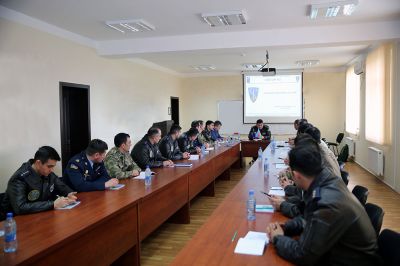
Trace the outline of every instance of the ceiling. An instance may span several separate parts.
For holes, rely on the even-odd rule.
[[[333,68],[342,67],[370,47],[388,39],[400,39],[400,0],[359,0],[359,5],[352,16],[312,20],[307,16],[309,4],[329,2],[325,0],[254,0],[250,1],[236,0],[203,1],[193,0],[157,0],[116,0],[112,1],[104,0],[0,0],[3,11],[20,13],[52,26],[62,32],[85,38],[97,51],[99,55],[130,59],[136,58],[167,69],[178,74],[192,74],[198,72],[190,66],[197,65],[213,65],[217,68],[210,72],[241,72],[243,63],[265,63],[265,49],[269,50],[271,66],[285,69],[296,68],[295,61],[306,59],[317,59],[321,61],[317,68]],[[226,27],[209,27],[200,17],[200,13],[220,12],[244,9],[247,15],[248,24]],[[143,19],[155,26],[156,31],[123,34],[113,30],[105,25],[106,20]]]

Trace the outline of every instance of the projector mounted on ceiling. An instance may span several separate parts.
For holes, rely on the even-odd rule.
[[[258,72],[262,72],[262,75],[268,76],[272,76],[276,75],[276,68],[270,68],[269,65],[269,54],[267,49],[266,51],[266,62],[258,71]]]

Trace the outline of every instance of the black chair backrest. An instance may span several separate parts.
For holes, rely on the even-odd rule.
[[[337,136],[336,141],[339,145],[340,144],[344,137],[344,133],[339,133]]]
[[[400,233],[398,233],[388,229],[384,229],[380,234],[378,238],[378,250],[384,261],[384,265],[387,266],[396,266],[400,265]]]
[[[345,184],[348,185],[349,179],[348,180],[349,175],[348,172],[344,171],[345,170],[340,170],[342,179]]]
[[[383,220],[384,212],[382,208],[376,205],[371,203],[367,203],[365,206],[365,209],[367,213],[376,232],[377,237],[378,236],[382,225]]]
[[[369,193],[368,188],[358,185],[357,185],[353,188],[352,192],[354,196],[358,199],[364,207],[367,201],[368,195]]]

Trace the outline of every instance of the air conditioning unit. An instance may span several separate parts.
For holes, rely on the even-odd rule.
[[[362,61],[357,61],[354,66],[354,73],[357,75],[363,74],[364,72],[364,62]]]

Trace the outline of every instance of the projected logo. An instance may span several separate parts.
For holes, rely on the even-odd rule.
[[[251,100],[253,103],[257,100],[259,89],[258,87],[249,87],[248,90],[249,95]]]

